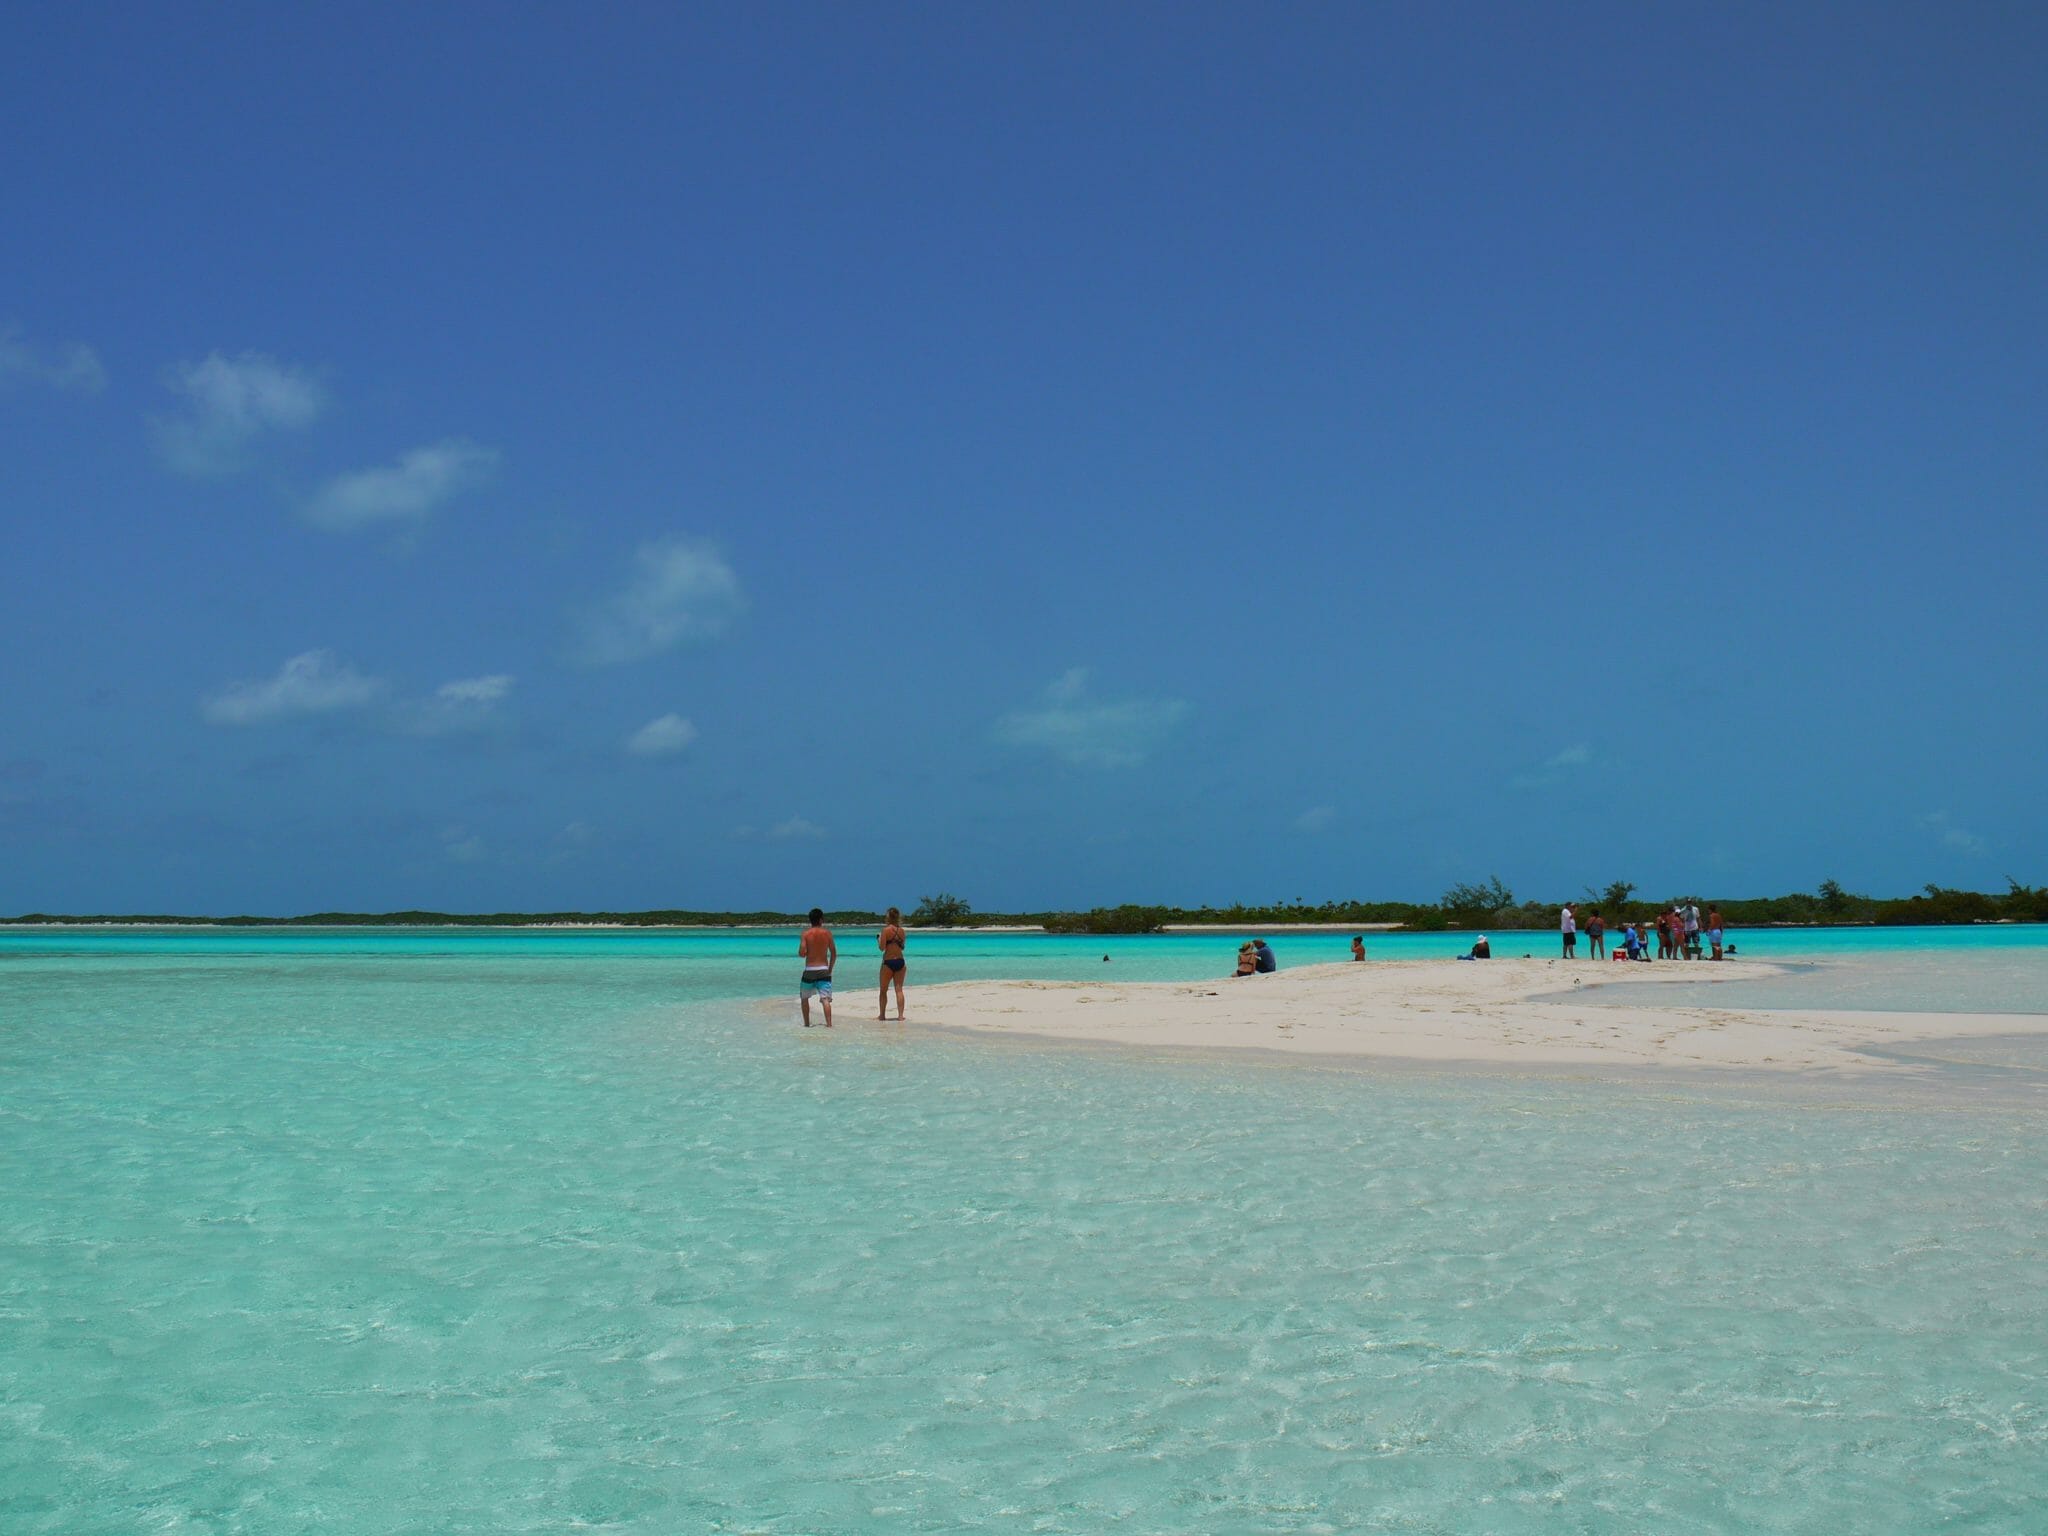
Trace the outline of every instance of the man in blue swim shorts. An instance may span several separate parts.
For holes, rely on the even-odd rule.
[[[800,981],[800,1004],[805,1028],[811,1027],[810,1000],[816,995],[822,1004],[825,1027],[832,1028],[832,1002],[831,977],[836,961],[836,943],[829,929],[824,926],[822,910],[814,907],[808,914],[809,926],[801,936],[799,950],[804,963]]]

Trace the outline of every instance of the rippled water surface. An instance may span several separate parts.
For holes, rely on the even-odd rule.
[[[881,1032],[806,1032],[743,996],[783,988],[786,945],[352,937],[18,944],[0,950],[0,1528],[9,1532],[1026,1531],[2029,1531],[2048,1497],[2048,1125],[2039,1113],[1890,1101],[1866,1106],[1606,1085],[1155,1061]],[[916,972],[1072,974],[1096,956],[981,940]]]

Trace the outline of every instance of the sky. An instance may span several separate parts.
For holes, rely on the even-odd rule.
[[[0,19],[0,536],[0,913],[877,907],[947,890],[983,909],[1437,897],[1452,882],[1498,876],[1526,899],[1629,880],[1653,896],[2048,882],[2048,676],[2041,625],[2048,547],[2048,11],[2032,5],[763,5],[11,6]]]

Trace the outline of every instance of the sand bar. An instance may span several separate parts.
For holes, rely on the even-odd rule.
[[[1191,983],[1064,982],[968,982],[913,988],[912,1017],[918,1023],[980,1032],[1165,1049],[1252,1049],[1314,1057],[1374,1057],[1420,1063],[1582,1067],[1751,1069],[1840,1074],[1899,1073],[1916,1069],[1869,1053],[1948,1038],[2048,1034],[2048,1015],[1785,1011],[1699,1006],[1603,1005],[1600,990],[1619,983],[1655,985],[1772,976],[1784,968],[1759,961],[1651,965],[1499,958],[1488,962],[1433,960],[1325,964],[1247,978]]]

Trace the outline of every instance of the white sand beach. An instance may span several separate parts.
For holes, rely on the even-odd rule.
[[[922,1024],[997,1034],[1175,1049],[1252,1049],[1305,1056],[1375,1057],[1420,1063],[1543,1066],[1750,1069],[1841,1074],[1913,1071],[1862,1049],[1973,1036],[2048,1035],[2048,1015],[1880,1012],[1794,1012],[1696,1006],[1608,1006],[1595,1000],[1602,988],[1768,977],[1780,969],[1764,962],[1645,965],[1498,958],[1487,962],[1435,960],[1327,964],[1252,977],[1193,983],[1050,982],[964,982],[914,989],[911,1017]]]

